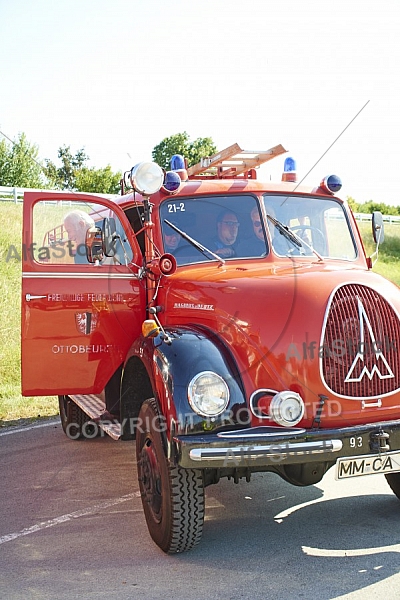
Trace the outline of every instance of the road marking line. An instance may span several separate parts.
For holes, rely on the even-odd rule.
[[[289,516],[294,512],[303,508],[309,506],[313,504],[319,503],[326,500],[326,498],[322,497],[318,498],[290,507],[286,510],[282,511],[274,517],[275,522],[280,523],[282,523],[285,518]]]
[[[400,552],[400,544],[394,544],[394,545],[361,549],[335,549],[337,550],[332,549],[316,548],[305,546],[301,546],[304,553],[311,556],[340,557],[347,557],[366,556],[374,554],[378,554],[390,552]]]
[[[43,423],[38,425],[26,426],[14,429],[12,428],[9,430],[2,432],[0,432],[0,437],[7,435],[10,435],[15,433],[19,433],[27,431],[34,429],[52,426],[56,425],[60,422],[58,420],[54,420],[54,421]]]
[[[140,497],[140,491],[134,493],[128,494],[116,499],[105,501],[91,507],[63,515],[55,518],[32,526],[24,529],[18,532],[8,534],[0,537],[0,545],[18,538],[24,536],[52,527],[71,520],[92,514],[135,498]]]

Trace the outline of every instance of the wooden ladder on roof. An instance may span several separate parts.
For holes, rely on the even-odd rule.
[[[238,144],[234,144],[210,157],[205,157],[197,164],[187,169],[189,179],[213,179],[238,178],[255,178],[255,172],[253,170],[262,164],[278,156],[287,152],[287,151],[282,145],[278,145],[266,151],[249,151],[241,149]]]

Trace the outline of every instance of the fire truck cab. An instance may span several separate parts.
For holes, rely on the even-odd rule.
[[[296,486],[315,485],[332,466],[338,480],[375,473],[383,473],[395,494],[400,498],[400,289],[374,272],[348,203],[337,195],[341,187],[339,178],[331,174],[313,189],[297,184],[294,159],[286,158],[282,182],[258,182],[257,167],[287,152],[280,144],[264,152],[244,151],[236,144],[189,168],[182,156],[174,155],[168,173],[154,163],[139,163],[130,171],[121,196],[113,197],[66,192],[27,192],[24,199],[22,299],[22,382],[24,395],[59,395],[62,428],[72,440],[106,434],[116,439],[135,440],[139,483],[149,534],[162,550],[170,554],[188,550],[200,541],[204,517],[204,488],[224,477],[250,480],[252,473],[270,470]],[[382,215],[375,213],[372,226],[377,247],[383,239]]]

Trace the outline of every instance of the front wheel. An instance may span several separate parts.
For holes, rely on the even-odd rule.
[[[389,473],[385,475],[385,477],[390,487],[396,496],[400,499],[400,473]]]
[[[157,404],[153,398],[144,402],[140,410],[138,427],[136,437],[136,450],[139,484],[144,512],[149,532],[154,542],[165,552],[170,554],[182,552],[189,550],[199,543],[201,538],[204,518],[204,485],[201,471],[192,469],[184,469],[178,466],[171,465],[166,456],[165,439],[163,432],[163,423],[158,410]]]

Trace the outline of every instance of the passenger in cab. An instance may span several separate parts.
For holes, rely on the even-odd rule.
[[[164,242],[164,248],[167,253],[174,254],[179,245],[181,236],[177,232],[167,225],[165,225]]]
[[[267,251],[265,237],[261,219],[258,208],[255,205],[250,214],[251,222],[252,222],[253,234],[250,239],[247,239],[240,244],[238,248],[238,255],[244,257],[251,257],[249,256],[258,257],[265,256]]]
[[[78,264],[88,264],[86,250],[86,233],[88,229],[94,226],[94,221],[86,212],[79,210],[73,210],[64,217],[64,227],[68,235],[68,239],[74,243],[73,253],[74,251],[74,262]]]

